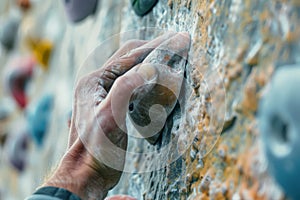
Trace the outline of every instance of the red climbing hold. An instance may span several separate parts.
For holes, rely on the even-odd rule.
[[[6,85],[7,85],[9,91],[13,97],[16,102],[22,109],[26,107],[27,103],[26,86],[32,75],[33,69],[36,63],[32,57],[26,57],[24,58],[19,58],[13,59],[11,63],[9,65],[9,71]]]

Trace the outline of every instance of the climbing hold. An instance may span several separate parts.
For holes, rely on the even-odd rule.
[[[35,58],[37,62],[41,65],[42,69],[47,70],[49,66],[49,62],[50,60],[53,47],[53,43],[50,41],[46,39],[29,39],[28,37],[27,43],[29,47],[32,51]]]
[[[11,117],[14,110],[14,105],[15,105],[13,101],[9,98],[5,98],[0,101],[0,148],[4,146],[7,140],[7,135],[8,137],[7,130],[8,129],[7,127],[10,117]]]
[[[43,19],[39,19],[28,17],[29,18],[25,18],[20,29],[21,35],[21,43],[32,52],[32,53],[39,65],[42,69],[47,70],[48,69],[51,56],[54,46],[52,39],[48,37],[52,35],[52,32],[56,32],[56,26],[52,27],[52,29],[48,28],[48,24],[46,19],[42,20]]]
[[[24,131],[23,129],[23,131],[9,139],[10,140],[8,144],[8,157],[9,161],[14,168],[20,172],[21,172],[25,169],[26,165],[27,150],[28,150],[29,143],[29,139],[27,131]]]
[[[18,0],[17,3],[20,8],[25,11],[29,9],[30,9],[31,5],[31,4],[30,0]]]
[[[88,16],[93,14],[96,10],[98,2],[98,0],[84,0],[86,1],[78,0],[64,0],[64,4],[67,15],[70,21],[74,22],[78,22],[83,20],[84,19]]]
[[[163,128],[167,118],[170,114],[176,105],[181,88],[183,80],[185,65],[187,61],[188,52],[190,47],[190,39],[189,34],[179,33],[163,43],[147,56],[141,65],[150,65],[156,68],[158,76],[155,83],[149,83],[135,90],[130,100],[129,111],[129,115],[135,127],[143,137],[145,137],[150,144],[155,144],[160,136],[160,132]]]
[[[48,128],[50,121],[51,113],[53,108],[54,98],[52,95],[44,95],[46,96],[42,97],[35,107],[34,107],[32,111],[29,111],[28,116],[28,121],[30,133],[34,141],[39,147],[43,145],[43,142],[46,134],[48,130]]]
[[[8,108],[5,106],[1,105],[0,108],[0,121],[5,120],[9,117],[12,111]]]
[[[2,134],[4,133],[0,133],[0,147],[3,147],[5,145],[7,138],[7,134],[6,133]]]
[[[26,57],[22,58],[14,58],[11,62],[8,67],[10,68],[9,70],[8,77],[6,85],[7,85],[8,89],[17,103],[22,109],[26,107],[27,103],[26,88],[28,82],[31,78],[32,77],[33,67],[35,66],[35,62],[32,57]]]
[[[1,26],[0,29],[0,42],[5,49],[7,50],[11,50],[14,46],[16,39],[18,31],[20,21],[17,17],[13,16],[8,16],[8,17]]]
[[[287,195],[292,199],[300,199],[300,191],[298,186],[300,175],[299,169],[300,165],[299,153],[300,149],[300,127],[299,123],[300,119],[300,96],[299,92],[300,78],[300,65],[289,65],[278,68],[271,80],[269,87],[260,103],[259,114],[259,125],[265,152],[269,165],[269,170],[276,180],[282,187]]]
[[[143,16],[150,12],[155,5],[157,4],[158,0],[131,0],[131,3],[134,10],[137,15],[142,17]]]

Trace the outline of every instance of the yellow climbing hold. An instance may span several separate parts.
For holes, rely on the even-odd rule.
[[[49,64],[49,62],[53,48],[53,43],[50,41],[46,39],[28,39],[28,45],[30,49],[31,49],[36,60],[39,63],[43,70],[48,70]]]

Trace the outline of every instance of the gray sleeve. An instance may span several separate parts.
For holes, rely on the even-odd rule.
[[[34,194],[30,196],[25,199],[26,200],[62,200],[59,198],[47,195],[35,194]]]
[[[25,199],[26,200],[80,200],[80,198],[75,194],[63,188],[60,188],[48,186],[47,187],[43,187],[38,189],[35,193]]]

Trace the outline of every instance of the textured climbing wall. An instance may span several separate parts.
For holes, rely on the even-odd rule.
[[[188,92],[182,94],[181,101],[166,124],[161,141],[154,147],[145,141],[131,142],[129,150],[156,150],[165,147],[174,137],[181,154],[177,157],[173,155],[174,149],[166,149],[167,158],[157,158],[154,162],[167,162],[166,166],[158,170],[142,173],[125,173],[118,185],[110,194],[129,194],[141,199],[284,199],[283,193],[269,175],[267,171],[267,164],[262,151],[262,143],[258,129],[257,112],[260,99],[273,71],[280,65],[298,62],[299,34],[299,2],[295,0],[270,1],[255,0],[161,0],[146,17],[137,17],[131,7],[129,1],[112,0],[108,1],[100,0],[96,14],[75,25],[67,22],[61,2],[57,0],[46,3],[42,1],[36,4],[43,7],[42,11],[38,9],[24,17],[39,21],[52,19],[60,21],[59,37],[54,38],[55,46],[50,63],[49,72],[40,71],[31,84],[30,98],[33,103],[42,92],[47,91],[55,94],[55,106],[50,128],[43,147],[39,149],[33,144],[30,145],[27,168],[23,173],[17,173],[12,169],[5,158],[1,155],[0,172],[0,199],[20,199],[30,194],[42,181],[44,177],[57,162],[66,147],[68,131],[67,120],[71,108],[72,92],[78,71],[83,74],[79,68],[91,51],[113,35],[122,32],[143,29],[135,36],[140,39],[150,39],[156,36],[151,28],[158,28],[190,32],[192,40],[192,45],[187,66],[184,89]],[[125,41],[124,37],[105,46],[107,55],[101,55],[104,60]],[[136,168],[150,169],[154,158],[150,157],[143,163],[138,156],[132,162]],[[22,112],[16,111],[12,120],[22,118]],[[9,56],[1,53],[1,63],[5,63]]]
[[[299,33],[297,29],[298,14],[297,1],[241,1],[237,0],[227,1],[182,1],[161,1],[147,17],[126,19],[127,25],[131,28],[135,24],[146,26],[162,27],[179,31],[188,31],[192,37],[192,47],[187,68],[187,84],[193,87],[192,95],[187,98],[185,104],[178,130],[173,125],[172,134],[179,135],[179,147],[182,142],[192,140],[191,145],[179,159],[160,170],[149,173],[139,174],[125,174],[124,180],[130,179],[128,187],[121,183],[119,189],[115,189],[115,193],[126,192],[142,199],[281,199],[285,196],[267,172],[267,164],[262,151],[262,142],[259,136],[257,114],[259,101],[274,69],[282,64],[293,63],[297,62],[298,57],[294,53],[298,47]],[[170,141],[166,133],[161,140]],[[146,143],[137,145],[145,147]],[[223,129],[218,126],[224,125]],[[225,99],[223,94],[225,88]]]

